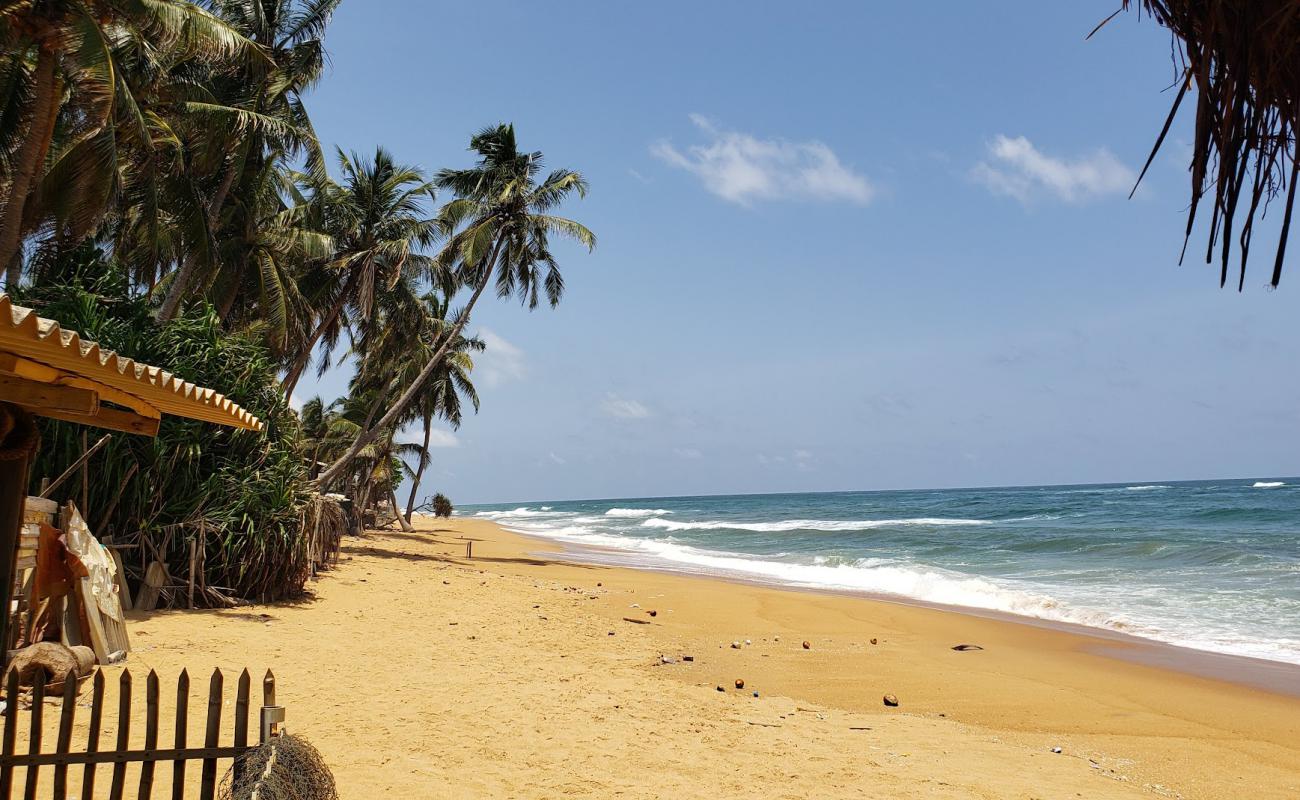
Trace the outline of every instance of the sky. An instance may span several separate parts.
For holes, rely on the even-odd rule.
[[[456,504],[564,499],[1276,476],[1300,473],[1300,373],[1289,367],[1300,303],[1300,264],[1270,291],[1273,240],[1260,231],[1243,292],[1218,287],[1218,268],[1203,263],[1204,230],[1195,233],[1186,263],[1178,265],[1188,197],[1191,114],[1183,114],[1132,200],[1128,195],[1169,109],[1174,74],[1168,34],[1148,18],[1124,13],[1084,41],[1119,1],[971,3],[564,2],[431,3],[424,0],[352,0],[343,4],[326,38],[332,65],[308,104],[321,141],[366,154],[379,145],[428,170],[471,165],[468,138],[487,124],[514,122],[521,146],[588,177],[592,192],[562,211],[596,231],[597,248],[558,247],[568,289],[559,308],[530,311],[509,300],[480,303],[470,328],[489,345],[474,369],[483,407],[456,431],[441,428],[420,496],[443,490]],[[331,398],[345,392],[347,373],[335,370],[296,394]]]

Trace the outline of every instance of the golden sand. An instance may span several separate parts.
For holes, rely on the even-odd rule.
[[[763,797],[768,798],[1292,798],[1300,796],[1300,699],[1098,654],[1106,640],[1059,630],[858,598],[791,591],[651,572],[561,563],[547,543],[515,536],[486,521],[422,521],[418,534],[384,532],[346,541],[340,567],[311,584],[314,597],[298,604],[204,612],[163,612],[131,621],[133,673],[154,667],[163,678],[164,696],[183,666],[201,688],[214,665],[223,669],[231,686],[240,668],[275,668],[290,730],[308,736],[332,764],[343,798]],[[465,559],[465,537],[474,539],[473,560]],[[897,695],[898,708],[884,707],[884,694]],[[953,651],[964,642],[984,650]]]

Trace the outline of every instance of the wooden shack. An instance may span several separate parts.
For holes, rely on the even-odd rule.
[[[14,305],[6,294],[0,293],[0,611],[0,642],[8,642],[8,621],[18,560],[28,555],[20,538],[31,463],[39,444],[39,432],[33,418],[40,416],[133,434],[155,436],[163,413],[242,429],[262,430],[262,422],[215,390],[194,385],[159,367],[142,364],[100,348],[96,342],[83,341],[77,332],[62,329],[58,322],[40,317],[33,310]]]

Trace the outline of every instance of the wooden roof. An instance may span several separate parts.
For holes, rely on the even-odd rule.
[[[6,294],[0,293],[0,397],[28,408],[34,414],[147,435],[155,434],[162,413],[249,430],[261,430],[264,423],[215,390],[196,386],[160,368],[135,362],[89,341],[83,341],[77,332],[62,329],[58,322],[38,316],[33,310],[15,305]],[[99,405],[101,400],[124,407],[127,411]]]

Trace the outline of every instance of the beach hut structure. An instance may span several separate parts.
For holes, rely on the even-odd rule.
[[[8,295],[0,293],[0,610],[0,642],[8,642],[9,611],[12,599],[19,536],[30,477],[29,470],[40,439],[34,417],[40,416],[138,435],[156,436],[163,413],[237,428],[260,431],[264,423],[216,391],[194,385],[161,368],[139,363],[106,350],[27,308],[14,305]]]

